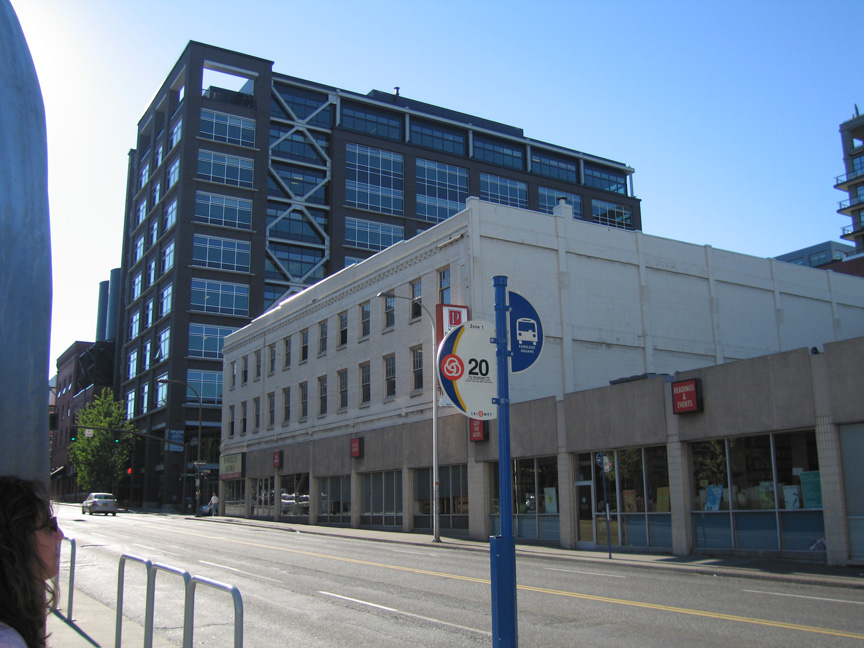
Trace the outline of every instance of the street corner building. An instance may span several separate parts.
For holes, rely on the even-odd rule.
[[[492,276],[507,276],[509,289],[531,302],[543,324],[543,350],[533,367],[510,377],[513,511],[517,540],[576,548],[612,547],[684,554],[695,551],[774,552],[842,564],[864,558],[864,533],[851,469],[864,453],[859,370],[864,352],[864,284],[861,278],[645,235],[630,165],[532,138],[519,128],[376,89],[364,94],[276,72],[266,59],[190,41],[138,123],[136,148],[129,152],[115,384],[138,431],[130,470],[129,501],[178,511],[218,491],[225,515],[396,530],[431,530],[436,509],[442,532],[483,540],[499,531],[497,421],[470,421],[439,394],[431,363],[444,331],[459,320],[494,321]],[[433,461],[433,426],[437,432],[437,461]]]
[[[288,298],[226,339],[222,432],[223,490],[229,515],[402,530],[432,529],[432,401],[437,387],[427,363],[447,322],[438,321],[435,333],[418,305],[459,308],[473,320],[494,322],[493,276],[507,276],[509,289],[529,299],[543,323],[544,347],[535,365],[510,377],[514,528],[517,540],[580,548],[618,548],[687,554],[694,551],[767,552],[840,564],[864,558],[864,536],[857,520],[853,468],[863,455],[864,404],[857,394],[864,343],[864,281],[860,278],[670,240],[579,220],[563,199],[550,215],[469,197],[466,209],[410,240],[403,241]],[[444,400],[439,409],[439,504],[441,532],[483,540],[500,529],[496,421],[471,421]]]

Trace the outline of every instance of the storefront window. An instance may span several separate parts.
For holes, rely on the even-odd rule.
[[[776,505],[775,499],[770,439],[768,435],[747,437],[729,439],[730,472],[732,477],[731,496],[733,508],[743,510],[775,509]]]
[[[230,516],[245,517],[245,479],[229,480],[223,482],[224,489],[223,494],[225,515]]]
[[[691,453],[694,469],[693,502],[695,510],[706,511],[729,510],[728,481],[725,441],[721,439],[694,443],[691,446]]]
[[[319,486],[318,519],[320,523],[350,523],[351,502],[350,475],[320,478],[318,482]]]
[[[576,458],[576,500],[579,542],[589,545],[605,546],[672,547],[667,455],[665,445],[645,448],[631,448],[579,454]],[[606,512],[607,502],[609,513],[608,526]]]
[[[439,467],[439,524],[441,530],[468,530],[468,501],[467,464]],[[433,521],[432,468],[414,469],[414,499],[412,508],[415,529],[433,529]]]
[[[309,490],[309,473],[297,473],[299,474],[283,475],[281,478],[281,488],[280,505],[281,515],[286,516],[308,516],[310,503]]]
[[[694,510],[692,514],[695,547],[764,550],[809,551],[818,546],[824,535],[820,472],[814,431],[783,434],[746,436],[691,444],[693,475]]]
[[[645,505],[642,460],[642,450],[638,448],[632,448],[618,451],[618,480],[621,490],[622,504],[624,513],[645,512]]]
[[[540,539],[554,542],[560,538],[560,529],[558,509],[559,495],[556,456],[531,459],[519,459],[512,462],[514,530],[515,537],[526,539]],[[492,524],[496,534],[500,528],[499,499],[499,480],[498,465],[496,462],[490,472],[491,484]]]
[[[360,509],[362,525],[379,526],[397,526],[402,524],[402,492],[401,471],[387,471],[385,472],[369,473],[361,475],[361,496]]]

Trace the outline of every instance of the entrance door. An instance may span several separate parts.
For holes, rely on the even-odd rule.
[[[575,483],[576,495],[577,531],[577,541],[580,547],[586,548],[596,545],[594,518],[594,485],[592,481],[581,481]]]

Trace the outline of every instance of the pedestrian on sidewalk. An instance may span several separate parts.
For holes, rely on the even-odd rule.
[[[218,510],[219,500],[218,495],[214,492],[209,502],[211,516],[214,516],[218,515]]]
[[[26,481],[14,476],[0,476],[0,584],[0,646],[12,648],[46,648],[46,618],[56,596],[51,580],[59,572],[60,545],[64,536],[57,524],[47,492],[42,484]]]

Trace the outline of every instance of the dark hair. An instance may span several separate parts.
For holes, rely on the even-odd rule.
[[[0,620],[14,629],[21,635],[29,648],[44,648],[46,641],[45,621],[48,609],[53,605],[55,594],[51,581],[42,580],[45,569],[38,552],[35,532],[52,517],[52,506],[45,487],[41,483],[27,481],[13,476],[0,476],[0,584]]]

